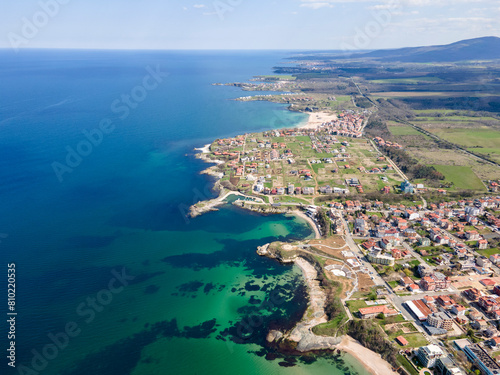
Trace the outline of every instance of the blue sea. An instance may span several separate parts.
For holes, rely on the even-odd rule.
[[[256,75],[272,73],[272,67],[287,62],[288,52],[203,52],[27,50],[17,53],[7,50],[0,51],[0,265],[3,269],[0,287],[3,320],[7,320],[7,264],[15,264],[16,287],[14,339],[8,339],[9,322],[0,325],[4,355],[15,341],[15,368],[7,366],[10,360],[2,356],[0,374],[100,375],[207,374],[366,374],[352,358],[317,355],[296,356],[278,353],[264,344],[268,329],[289,327],[306,311],[305,287],[299,270],[256,255],[256,247],[274,240],[293,240],[313,235],[306,223],[296,217],[254,215],[229,205],[192,220],[185,217],[187,207],[200,200],[213,197],[212,178],[198,173],[208,166],[194,157],[194,149],[221,137],[297,125],[306,119],[305,115],[288,111],[281,105],[263,102],[242,102],[231,100],[248,94],[235,87],[216,86],[212,83],[244,82]]]

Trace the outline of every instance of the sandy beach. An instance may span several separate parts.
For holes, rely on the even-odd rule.
[[[307,123],[299,127],[302,129],[315,129],[323,123],[328,122],[330,122],[337,119],[337,115],[324,112],[316,112],[312,113],[309,113],[309,118]]]
[[[337,345],[337,348],[342,350],[348,353],[355,358],[373,375],[397,375],[397,373],[392,370],[392,366],[386,361],[382,359],[380,355],[364,347],[360,343],[349,336],[345,336],[340,344]]]
[[[315,237],[316,239],[320,239],[321,237],[317,224],[308,216],[302,212],[297,210],[292,212],[292,213],[297,216],[300,217],[308,222],[314,231],[315,233]]]

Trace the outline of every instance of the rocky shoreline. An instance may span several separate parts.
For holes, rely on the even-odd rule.
[[[333,337],[320,336],[313,333],[312,328],[319,324],[327,322],[327,317],[325,311],[326,296],[317,279],[318,275],[316,268],[307,260],[296,254],[288,258],[284,258],[281,253],[270,249],[270,243],[257,248],[258,255],[275,259],[284,264],[294,263],[301,269],[306,283],[309,299],[308,308],[301,319],[292,330],[285,332],[271,330],[266,337],[268,343],[279,351],[300,353],[330,351],[338,354],[347,353],[356,359],[369,372],[374,375],[397,375],[391,365],[378,354],[368,349],[348,335]]]
[[[279,346],[280,341],[286,341],[295,343],[295,349],[300,352],[306,352],[322,350],[332,350],[337,349],[337,345],[342,341],[343,337],[334,337],[318,336],[312,332],[312,328],[317,325],[328,321],[327,316],[325,312],[326,296],[319,283],[318,278],[318,274],[314,266],[300,256],[293,256],[290,258],[284,258],[275,252],[269,250],[270,244],[267,244],[257,249],[257,254],[261,256],[265,256],[279,261],[286,264],[293,263],[297,265],[301,270],[306,283],[309,297],[308,308],[302,318],[292,330],[288,332],[271,331],[268,336],[268,342],[273,342]]]

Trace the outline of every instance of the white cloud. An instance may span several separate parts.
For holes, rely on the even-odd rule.
[[[207,6],[203,4],[196,4],[192,6],[195,8],[204,8]]]

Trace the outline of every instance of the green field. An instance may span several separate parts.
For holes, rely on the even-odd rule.
[[[387,84],[409,84],[411,85],[420,83],[439,82],[443,81],[439,78],[435,77],[415,77],[411,78],[406,78],[386,79],[371,80],[370,83]]]
[[[492,117],[474,117],[466,116],[452,115],[448,115],[450,116],[432,117],[420,116],[415,118],[414,121],[431,122],[470,122],[472,123],[480,121],[490,121],[498,123],[498,120]]]
[[[294,203],[309,204],[311,203],[307,201],[300,198],[295,197],[291,196],[278,196],[280,197],[276,197],[272,200],[276,203]]]
[[[490,153],[494,153],[500,156],[500,131],[486,128],[451,128],[447,129],[437,129],[431,130],[432,132],[440,137],[453,143],[461,145],[469,148],[473,148],[476,152],[485,154]]]
[[[445,176],[445,181],[451,182],[454,184],[453,189],[456,190],[485,190],[485,187],[481,181],[474,173],[470,167],[464,166],[435,165],[432,165]]]
[[[491,249],[479,250],[477,251],[478,253],[487,257],[488,257],[494,254],[498,254],[500,253],[500,249],[496,248],[489,248]]]
[[[401,330],[399,331],[389,335],[389,340],[393,340],[400,335],[404,337],[409,343],[406,347],[418,348],[419,347],[427,345],[428,343],[425,337],[420,333],[413,333],[407,334],[403,333]],[[397,344],[395,345],[399,348],[403,348],[401,345]]]
[[[395,136],[416,135],[422,135],[422,133],[413,128],[413,127],[405,125],[401,126],[390,126],[389,124],[388,128],[393,135]]]
[[[428,114],[441,113],[441,114],[456,113],[457,111],[458,110],[443,109],[427,109],[423,110],[413,110],[414,113],[418,115],[424,114]]]
[[[319,170],[319,169],[323,169],[325,168],[325,164],[323,163],[316,163],[311,165],[313,170],[317,175]]]
[[[361,308],[363,308],[368,307],[368,306],[365,301],[361,300],[349,300],[351,301],[347,301],[347,305],[352,314],[356,314],[359,310]]]
[[[500,161],[500,148],[468,148],[468,151],[470,151],[477,154],[481,154],[487,156],[488,156],[492,159],[497,159],[495,160]]]

